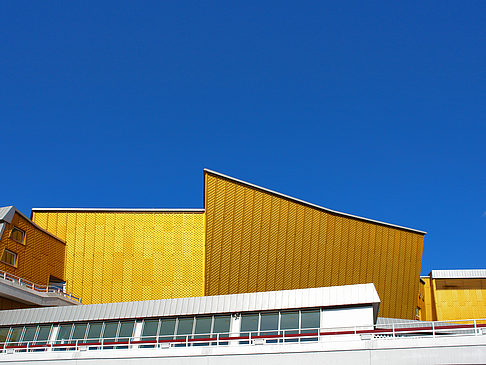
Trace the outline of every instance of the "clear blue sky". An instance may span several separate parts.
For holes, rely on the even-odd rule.
[[[329,208],[427,231],[421,273],[434,269],[486,268],[486,1],[403,2],[395,5],[388,2],[192,2],[179,1],[111,2],[13,1],[0,2],[0,131],[3,166],[0,205],[14,205],[28,215],[32,207],[203,207],[203,171],[205,167]]]

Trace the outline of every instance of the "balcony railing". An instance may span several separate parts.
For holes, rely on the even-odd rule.
[[[417,323],[417,326],[410,326],[410,322],[390,324],[388,329],[375,327],[371,329],[359,326],[336,329],[322,328],[300,330],[296,329],[264,331],[260,331],[258,335],[249,334],[235,336],[229,333],[186,335],[174,335],[169,339],[165,336],[157,337],[153,336],[141,337],[111,338],[74,340],[62,340],[35,342],[14,342],[0,343],[0,353],[51,351],[75,351],[152,348],[157,349],[185,348],[199,346],[244,346],[267,345],[291,345],[295,343],[313,343],[335,341],[357,340],[356,335],[358,335],[360,340],[410,338],[439,338],[459,336],[486,336],[486,319],[471,319],[473,320],[430,322],[425,324]],[[349,335],[354,335],[350,339]]]
[[[25,279],[6,272],[1,270],[0,271],[0,279],[13,283],[20,286],[24,288],[30,289],[37,292],[44,293],[53,293],[63,297],[68,298],[81,303],[81,298],[75,296],[70,293],[66,292],[61,288],[56,286],[42,285],[36,284],[30,281]]]

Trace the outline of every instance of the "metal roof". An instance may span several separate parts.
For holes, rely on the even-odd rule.
[[[451,278],[463,279],[482,278],[486,278],[486,269],[472,269],[468,270],[431,270],[431,277],[434,279],[446,279]]]
[[[51,233],[39,226],[13,206],[7,206],[5,207],[0,207],[0,222],[6,222],[10,224],[11,223],[15,213],[19,214],[21,216],[28,221],[36,228],[41,231],[45,233],[59,241],[65,244],[63,240]],[[5,228],[6,227],[2,226],[0,228],[1,232],[0,237],[1,239],[1,233],[2,235]]]
[[[223,313],[232,313],[284,309],[362,305],[372,305],[376,319],[380,303],[379,297],[373,283],[342,286],[315,288],[239,294],[186,298],[154,300],[146,301],[98,304],[62,307],[38,308],[0,311],[0,325],[9,325],[39,323],[50,323],[140,318],[192,315]]]
[[[17,209],[13,206],[7,206],[5,207],[0,207],[0,222],[3,221],[10,223],[11,223],[16,210]]]
[[[222,174],[208,169],[204,169],[205,172],[222,177],[229,180],[245,185],[252,187],[271,194],[303,204],[321,210],[331,213],[340,215],[365,221],[387,226],[397,228],[422,234],[426,234],[427,232],[393,224],[371,219],[342,212],[333,210],[299,199],[268,189]]]

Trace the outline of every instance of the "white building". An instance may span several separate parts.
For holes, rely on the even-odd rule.
[[[47,364],[120,364],[153,364],[163,362],[169,364],[215,364],[226,363],[246,365],[250,362],[265,364],[327,363],[378,364],[400,363],[413,364],[436,363],[486,363],[486,334],[483,322],[439,323],[410,321],[400,324],[393,320],[378,319],[380,300],[372,283],[346,286],[176,299],[0,311],[0,363],[21,364],[40,362]]]

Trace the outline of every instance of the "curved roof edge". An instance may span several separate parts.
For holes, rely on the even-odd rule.
[[[274,195],[296,202],[327,212],[365,221],[387,226],[425,235],[427,232],[415,229],[393,224],[359,216],[354,215],[330,209],[296,198],[287,195],[253,184],[240,180],[206,168],[205,167],[204,172],[212,174],[244,185],[249,186]]]

